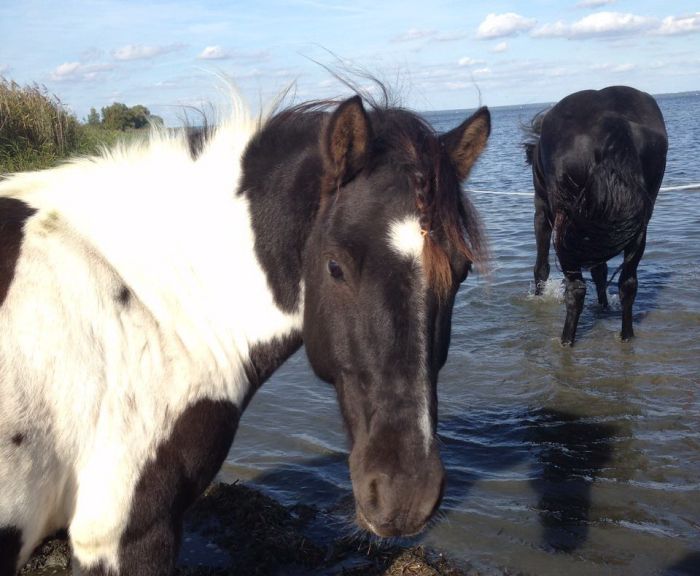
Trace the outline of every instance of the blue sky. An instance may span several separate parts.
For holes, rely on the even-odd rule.
[[[175,125],[183,107],[219,102],[222,91],[216,73],[232,77],[254,109],[295,81],[298,100],[348,94],[316,61],[334,67],[337,58],[348,66],[364,68],[401,89],[405,104],[418,110],[472,108],[481,103],[493,106],[555,101],[576,90],[624,83],[655,93],[700,90],[700,5],[694,1],[601,0],[461,1],[302,0],[241,2],[218,0],[197,1],[67,0],[3,0],[0,6],[0,74],[19,83],[43,83],[82,119],[93,105],[98,109],[117,100],[130,105],[143,104]]]

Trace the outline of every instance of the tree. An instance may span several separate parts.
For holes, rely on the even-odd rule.
[[[130,122],[129,113],[129,109],[125,104],[116,102],[109,106],[102,108],[101,112],[102,116],[102,123],[105,128],[113,130],[126,130],[129,126]]]
[[[130,121],[133,128],[141,128],[147,126],[150,115],[150,111],[145,106],[141,105],[136,105],[129,109],[130,117]]]
[[[87,124],[91,126],[99,126],[101,123],[100,116],[99,114],[93,106],[90,110],[90,112],[87,117]]]
[[[122,103],[116,102],[102,109],[102,123],[105,128],[115,130],[139,129],[146,127],[152,119],[158,121],[158,117],[153,117],[148,108],[142,105],[137,105],[129,107]]]

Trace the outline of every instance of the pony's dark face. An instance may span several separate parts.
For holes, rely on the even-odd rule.
[[[475,256],[464,238],[465,232],[476,236],[470,244],[478,246],[478,230],[466,231],[469,221],[476,227],[476,220],[465,213],[472,208],[461,202],[460,183],[485,144],[489,130],[489,114],[484,108],[453,132],[438,139],[421,121],[403,111],[407,125],[398,139],[376,132],[402,126],[366,114],[358,97],[343,103],[330,119],[324,133],[324,153],[328,174],[326,190],[307,246],[304,267],[305,303],[304,338],[308,356],[317,376],[335,385],[351,442],[350,467],[359,525],[381,536],[411,535],[421,531],[440,503],[444,485],[444,473],[436,437],[438,372],[447,359],[454,297]],[[435,203],[452,203],[454,220],[440,218],[446,208]],[[445,227],[459,223],[459,230],[450,232]],[[457,231],[462,243],[452,241]],[[452,187],[448,190],[435,190],[435,186]]]

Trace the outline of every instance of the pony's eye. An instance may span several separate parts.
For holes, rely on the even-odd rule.
[[[344,275],[343,276],[343,271],[341,267],[336,260],[328,260],[327,266],[329,274],[336,280],[342,280]]]

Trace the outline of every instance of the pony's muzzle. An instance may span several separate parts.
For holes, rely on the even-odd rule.
[[[382,469],[351,471],[353,478],[353,490],[355,495],[357,523],[363,528],[381,537],[412,536],[421,532],[436,512],[442,500],[445,482],[445,471],[437,450],[432,450],[423,461],[414,462],[412,469],[395,471]]]

